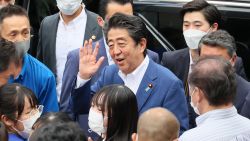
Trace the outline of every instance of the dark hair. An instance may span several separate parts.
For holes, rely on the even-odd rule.
[[[8,5],[7,6],[2,8],[1,10],[0,8],[0,25],[1,25],[4,19],[8,17],[10,17],[14,15],[19,16],[24,16],[28,18],[29,20],[28,15],[25,9],[17,5],[14,5],[10,4]],[[1,31],[1,27],[0,29]]]
[[[207,45],[216,48],[223,48],[227,49],[228,54],[231,58],[236,52],[236,45],[234,37],[230,35],[227,31],[223,30],[219,30],[209,33],[202,37],[199,44],[199,54],[202,47],[202,45]]]
[[[204,0],[193,0],[193,1],[186,3],[183,7],[181,11],[181,18],[184,19],[184,15],[189,12],[200,11],[204,16],[206,20],[210,25],[210,26],[215,23],[218,23],[218,25],[221,25],[221,15],[219,11],[215,6],[210,4]]]
[[[13,121],[16,121],[17,118],[19,118],[22,113],[24,109],[25,103],[25,98],[27,98],[28,99],[30,103],[32,108],[36,108],[36,107],[38,104],[37,98],[31,90],[21,85],[16,83],[11,83],[13,84],[7,84],[0,87],[0,116],[4,115],[8,118]],[[16,116],[17,113],[17,117]]]
[[[10,63],[12,62],[17,63],[18,61],[18,60],[14,43],[11,42],[4,39],[0,39],[0,73],[6,71],[8,68]]]
[[[132,8],[133,6],[133,0],[101,0],[99,3],[99,13],[102,18],[105,19],[105,17],[107,13],[107,8],[108,4],[112,3],[116,3],[121,5],[130,4],[131,4]]]
[[[73,122],[69,122],[65,123],[61,122],[57,122],[53,123],[47,124],[40,128],[36,129],[32,134],[29,139],[31,141],[87,141],[87,139],[83,131],[79,126],[79,125]]]
[[[1,122],[0,123],[0,140],[3,141],[8,141],[8,136],[7,129],[6,129],[4,124]]]
[[[147,31],[148,33],[146,26],[143,22],[143,20],[139,17],[132,15],[127,15],[120,13],[116,13],[110,18],[108,22],[106,22],[104,27],[105,39],[108,40],[108,39],[107,35],[110,30],[110,29],[114,28],[118,28],[127,30],[127,33],[128,31],[130,37],[135,41],[136,45],[138,45],[142,38],[148,39],[147,38]],[[144,51],[144,57],[146,54],[146,48]]]
[[[46,114],[39,117],[33,126],[34,127],[36,128],[34,129],[38,128],[42,127],[42,126],[56,122],[63,122],[61,123],[67,122],[71,122],[72,120],[66,113],[60,112],[50,112],[46,113]]]
[[[189,81],[190,86],[195,86],[199,88],[204,94],[209,104],[215,106],[219,106],[225,104],[232,103],[234,98],[236,94],[236,76],[233,68],[229,61],[226,60],[221,57],[215,56],[209,56],[207,57],[203,57],[198,60],[192,67],[192,71],[190,74],[188,79]]]
[[[109,141],[127,141],[131,139],[132,132],[133,133],[135,133],[137,128],[138,114],[137,102],[135,94],[127,87],[123,85],[110,85],[103,87],[97,94],[96,93],[92,99],[92,105],[97,106],[102,112],[103,113],[106,111],[108,115],[108,124],[106,136],[106,140]]]

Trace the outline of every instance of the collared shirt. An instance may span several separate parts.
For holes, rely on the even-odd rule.
[[[60,13],[60,20],[59,20],[57,33],[56,40],[56,59],[57,79],[57,88],[56,86],[58,101],[60,100],[61,89],[62,85],[62,79],[66,61],[67,60],[67,56],[69,52],[75,49],[82,47],[85,33],[86,24],[87,20],[87,16],[86,14],[84,5],[81,7],[83,7],[81,13],[74,19],[67,24],[64,22],[62,17]]]
[[[189,51],[190,62],[189,67],[189,74],[190,74],[192,70],[191,67],[194,62],[193,61],[191,51]]]
[[[124,84],[134,92],[135,95],[137,91],[144,75],[146,71],[149,64],[149,58],[147,54],[146,56],[142,63],[131,73],[126,75],[124,74],[119,70],[118,74],[124,82]],[[78,88],[82,86],[90,80],[91,79],[85,80],[80,78],[78,74],[77,76],[77,80],[76,87],[74,88]]]
[[[148,55],[147,55],[141,64],[131,73],[126,75],[120,70],[119,69],[118,75],[121,77],[124,82],[125,86],[126,86],[131,89],[134,93],[135,95],[138,89],[142,79],[144,75],[149,64],[149,59]]]
[[[14,133],[8,133],[8,140],[11,141],[26,141],[26,139],[24,139],[18,135]]]
[[[231,108],[223,109],[221,109],[210,111],[196,118],[197,127],[185,132],[184,133],[179,139],[179,141],[228,141],[236,138],[237,137],[243,137],[250,136],[250,120],[238,114],[236,109],[233,105]]]
[[[19,83],[24,86],[32,90],[36,96],[40,105],[44,105],[44,109],[43,112],[57,112],[59,109],[56,94],[56,85],[55,78],[53,74],[46,66],[30,55],[26,54],[23,59],[23,64],[22,69],[19,75],[15,78],[13,78],[13,77],[9,79],[9,83]]]
[[[103,38],[105,47],[107,58],[109,66],[110,65],[114,64],[114,62],[109,52],[109,47],[106,42],[105,36],[103,33],[103,36],[104,40]]]

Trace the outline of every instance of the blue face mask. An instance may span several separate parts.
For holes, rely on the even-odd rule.
[[[81,5],[82,0],[57,0],[57,6],[62,13],[66,15],[72,15],[78,10]]]

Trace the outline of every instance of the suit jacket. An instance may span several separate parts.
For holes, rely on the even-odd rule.
[[[67,60],[65,66],[64,72],[62,80],[62,87],[60,101],[60,111],[67,112],[69,115],[71,111],[68,108],[68,107],[70,96],[71,89],[75,87],[72,84],[74,80],[77,76],[79,69],[79,49],[76,49],[68,53]],[[97,81],[104,67],[109,65],[108,63],[107,56],[104,39],[102,37],[102,39],[98,41],[100,46],[97,58],[98,59],[103,56],[105,57],[104,61],[94,76],[92,76],[91,80],[91,84],[92,84]],[[147,50],[147,53],[149,57],[150,58],[157,63],[159,63],[159,58],[158,54],[150,50]],[[95,46],[94,44],[93,47]]]
[[[52,15],[47,17],[42,21],[39,33],[39,39],[37,51],[37,58],[46,65],[50,68],[55,75],[56,77],[56,52],[55,54],[56,48],[56,38],[59,20],[60,19],[59,14],[59,13]],[[96,37],[96,39],[100,39],[102,36],[101,28],[97,23],[97,14],[91,12],[87,10],[84,11],[86,11],[87,19],[86,25],[85,34],[83,41],[84,44],[84,41],[90,39],[94,34]]]
[[[182,81],[184,85],[189,112],[189,127],[191,128],[196,127],[195,119],[197,116],[193,110],[193,109],[189,103],[190,103],[189,90],[187,81],[189,70],[190,59],[189,50],[188,48],[184,48],[184,49],[177,50],[172,52],[164,52],[162,58],[161,64],[165,67],[169,69]],[[235,69],[237,74],[246,78],[246,76],[243,65],[242,60],[240,57],[237,57],[235,65]],[[236,107],[238,110],[241,106],[242,108],[242,98],[239,98],[236,103]],[[236,78],[240,80],[243,78],[239,79],[239,77],[238,77]],[[237,87],[237,93],[239,92]],[[241,89],[239,90],[245,90],[243,89],[239,88]],[[239,97],[243,97],[245,96],[241,96]]]
[[[188,48],[184,48],[184,49],[177,50],[172,52],[164,52],[162,56],[161,64],[169,69],[180,79],[181,79],[184,85],[186,84],[186,81],[188,77],[189,68],[190,60],[189,50]],[[247,80],[247,79],[243,65],[242,60],[240,57],[237,57],[235,65],[235,69],[236,73],[242,77]]]
[[[244,104],[240,112],[241,115],[248,118],[249,120],[250,118],[250,109],[249,111],[250,107],[250,93],[248,93],[247,98],[246,96]]]
[[[188,112],[182,83],[172,72],[158,64],[154,62],[150,59],[148,68],[147,69],[140,84],[136,94],[137,99],[138,109],[140,114],[149,109],[155,107],[162,107],[166,108],[175,114],[180,123],[181,127],[181,133],[188,129]],[[91,86],[91,82],[88,82],[83,86],[77,89],[72,89],[71,98],[71,103],[70,105],[74,113],[79,114],[77,115],[84,114],[88,114],[90,106],[90,101],[94,93],[101,89],[104,86],[112,84],[124,84],[123,80],[122,80],[118,74],[119,68],[115,65],[110,65],[112,66],[107,66],[103,69],[102,73],[96,83]],[[149,88],[148,84],[152,84],[153,87]]]
[[[237,83],[237,90],[235,99],[234,104],[237,109],[238,113],[250,119],[250,109],[249,111],[250,105],[250,82],[247,81],[240,76],[237,75],[236,77]]]

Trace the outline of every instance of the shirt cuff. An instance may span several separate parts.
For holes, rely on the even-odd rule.
[[[89,79],[82,79],[79,75],[79,71],[78,73],[76,83],[75,89],[82,87],[82,86],[88,82],[91,78]]]

